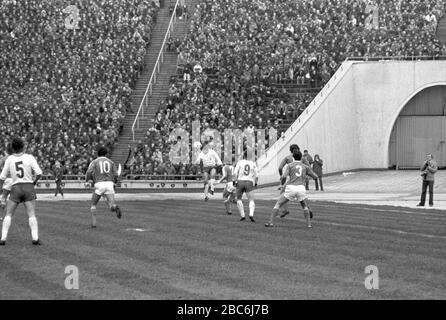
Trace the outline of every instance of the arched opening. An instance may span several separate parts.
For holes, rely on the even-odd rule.
[[[419,92],[409,100],[400,113],[395,123],[390,137],[389,150],[389,168],[404,169],[419,168],[424,160],[427,153],[432,153],[440,167],[446,167],[446,85],[437,85],[425,89]]]

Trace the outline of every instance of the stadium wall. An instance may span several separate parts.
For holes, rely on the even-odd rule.
[[[344,62],[332,78],[316,97],[306,110],[274,145],[258,161],[260,172],[260,184],[278,183],[278,164],[289,152],[289,145],[296,142],[302,149],[308,149],[311,155],[318,154],[324,161],[324,174],[361,169],[387,169],[389,164],[389,143],[392,129],[401,111],[414,95],[431,86],[446,84],[446,60],[436,60],[434,61],[404,61]]]

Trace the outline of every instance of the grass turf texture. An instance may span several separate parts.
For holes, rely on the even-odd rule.
[[[294,205],[291,214],[284,219],[277,218],[274,228],[264,228],[274,202],[256,200],[256,224],[249,221],[239,222],[236,206],[232,216],[227,216],[222,201],[170,200],[154,201],[131,201],[119,203],[124,214],[121,220],[107,210],[104,200],[98,205],[98,229],[90,229],[89,201],[37,202],[37,212],[42,246],[32,246],[28,223],[22,206],[14,216],[6,247],[0,247],[0,299],[262,299],[432,299],[446,298],[446,213],[434,210],[429,211],[390,207],[313,202],[311,206],[315,214],[313,229],[306,229],[301,209]],[[366,290],[364,269],[367,265],[376,265],[379,269],[379,290]],[[70,264],[79,268],[79,290],[65,290],[65,268]]]

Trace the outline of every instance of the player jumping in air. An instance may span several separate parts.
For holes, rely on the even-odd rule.
[[[0,245],[5,245],[12,217],[16,209],[20,203],[24,203],[25,208],[29,218],[29,224],[31,231],[33,245],[41,245],[38,235],[38,225],[35,213],[35,205],[36,195],[34,187],[42,175],[42,171],[37,163],[36,159],[32,155],[24,153],[25,146],[23,140],[19,138],[13,138],[11,145],[13,154],[8,157],[0,175],[0,189],[2,188],[6,178],[10,176],[12,179],[10,196],[7,202],[6,211],[2,226],[2,233],[0,241]]]
[[[215,178],[216,173],[216,169],[218,166],[222,166],[222,162],[220,158],[216,152],[212,149],[210,143],[205,143],[202,148],[202,150],[199,154],[196,163],[201,165],[202,173],[203,171],[204,185],[204,189],[205,201],[209,201],[208,192],[212,195],[214,194]]]
[[[264,225],[267,227],[274,227],[273,220],[278,214],[281,207],[290,201],[299,201],[304,211],[304,216],[306,219],[308,228],[312,227],[311,223],[312,213],[308,207],[305,186],[306,176],[309,175],[315,179],[319,177],[306,165],[301,162],[302,156],[301,151],[293,153],[294,162],[286,165],[283,173],[281,177],[287,179],[284,193],[281,194],[272,211],[270,221]]]
[[[281,186],[279,187],[280,193],[282,195],[285,190],[285,185],[286,177],[284,180],[282,177],[283,170],[284,166],[294,161],[294,159],[292,155],[294,152],[300,152],[300,149],[298,145],[294,144],[292,144],[289,149],[291,153],[291,155],[286,156],[281,162],[278,169],[280,178],[280,182]],[[286,204],[282,206],[283,212],[281,216],[282,217],[284,217],[289,214],[288,205]]]
[[[117,181],[119,175],[113,162],[109,159],[106,156],[108,152],[107,148],[103,147],[99,147],[97,153],[98,157],[90,163],[86,176],[87,186],[91,186],[94,185],[95,190],[93,193],[91,203],[91,218],[92,220],[91,227],[96,229],[96,206],[102,196],[105,196],[111,211],[116,213],[116,214],[119,219],[123,216],[121,210],[115,203],[115,194],[114,185]]]
[[[224,203],[226,208],[226,211],[228,215],[232,215],[232,205],[235,201],[235,191],[236,189],[233,182],[234,180],[234,172],[235,168],[230,164],[227,164],[222,168],[223,174],[221,178],[217,183],[221,183],[222,181],[226,180],[226,185],[223,194]]]
[[[248,199],[249,207],[249,217],[252,222],[255,222],[254,218],[255,204],[253,190],[257,186],[258,178],[257,169],[256,164],[252,161],[246,159],[247,155],[245,152],[243,159],[238,161],[235,170],[235,178],[234,183],[236,187],[237,201],[237,206],[241,217],[240,221],[245,221],[245,215],[244,208],[242,200],[243,194],[246,193]]]

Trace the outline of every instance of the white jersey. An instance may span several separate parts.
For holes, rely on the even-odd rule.
[[[213,150],[209,148],[207,153],[203,153],[205,152],[201,151],[197,159],[197,163],[200,163],[200,161],[203,161],[203,165],[204,167],[208,167],[221,166],[222,164],[222,162],[220,158],[217,153]]]
[[[38,164],[36,160],[33,155],[23,153],[18,155],[14,154],[9,156],[6,161],[3,169],[0,176],[0,180],[5,180],[9,175],[12,179],[12,185],[23,183],[34,183],[33,177],[36,175],[41,175],[42,171]]]
[[[236,166],[235,170],[235,174],[236,180],[241,181],[252,181],[254,184],[257,177],[257,168],[256,163],[250,160],[239,160]]]

